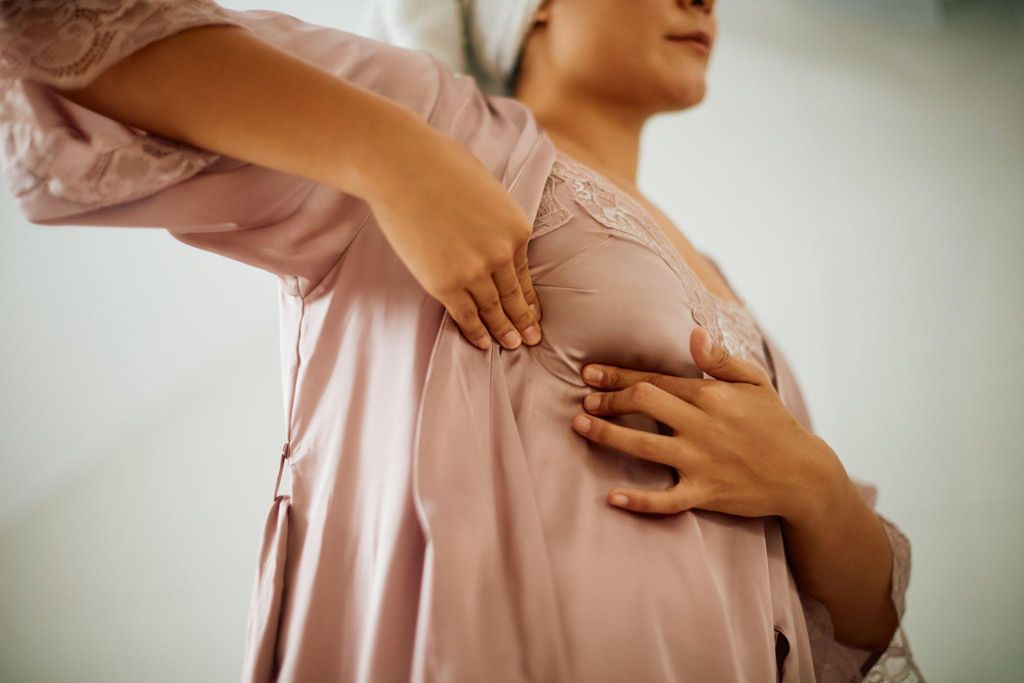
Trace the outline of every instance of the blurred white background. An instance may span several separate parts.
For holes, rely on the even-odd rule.
[[[1020,3],[853,0],[719,3],[720,35],[711,61],[709,94],[700,108],[655,119],[645,134],[640,184],[700,248],[715,257],[793,364],[817,427],[854,476],[879,486],[879,510],[902,526],[913,544],[913,566],[904,627],[929,681],[1015,681],[1024,678],[1024,498],[1019,494],[1024,467],[1024,35]],[[225,681],[238,679],[246,611],[264,514],[270,503],[284,431],[278,354],[276,278],[264,272],[181,244],[161,230],[33,226],[23,219],[6,188],[0,195],[0,450],[0,681]],[[308,21],[357,30],[362,2],[276,1],[254,6],[285,11]]]

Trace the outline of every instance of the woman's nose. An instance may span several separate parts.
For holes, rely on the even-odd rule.
[[[690,7],[708,12],[712,11],[716,0],[677,0],[679,6],[685,9]]]

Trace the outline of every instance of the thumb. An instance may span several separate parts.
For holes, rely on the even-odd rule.
[[[733,355],[721,345],[714,342],[706,329],[699,325],[691,332],[690,345],[691,354],[699,368],[716,379],[733,382],[744,382],[754,384],[764,384],[767,378],[761,370],[754,364]]]

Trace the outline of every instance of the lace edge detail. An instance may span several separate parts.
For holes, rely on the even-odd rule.
[[[865,674],[862,665],[871,660],[864,658],[864,650],[846,646],[836,641],[830,615],[824,604],[800,590],[799,594],[807,626],[815,678],[818,683],[855,683],[863,680],[872,683],[924,683],[925,679],[916,662],[901,623],[897,628],[890,642]]]
[[[713,296],[681,257],[646,209],[600,174],[558,150],[551,173],[567,185],[571,196],[592,218],[606,226],[630,235],[658,254],[681,282],[694,321],[706,329],[714,341],[738,356],[754,360],[774,379],[774,375],[764,352],[764,342],[756,325],[744,303],[737,306]]]
[[[798,591],[807,629],[815,680],[819,683],[852,683],[860,679],[860,668],[853,654],[836,641],[830,614],[824,604],[803,591]]]
[[[883,515],[876,513],[886,532],[892,550],[893,560],[891,598],[900,620],[902,620],[906,606],[906,593],[909,583],[911,568],[911,547],[908,537],[892,522]]]
[[[560,202],[554,194],[553,189],[554,176],[549,175],[543,189],[537,214],[535,218],[533,230],[529,239],[537,238],[567,224],[572,219],[572,212]]]
[[[0,80],[0,157],[6,182],[15,198],[25,202],[32,193],[43,190],[53,197],[88,208],[124,202],[140,198],[195,175],[221,158],[220,154],[161,137],[139,132],[120,124],[97,131],[90,137],[65,120],[66,114],[46,86],[30,81]]]
[[[925,679],[915,661],[908,641],[901,625],[897,627],[893,637],[883,653],[867,673],[863,680],[872,683],[924,683]]]
[[[82,87],[113,63],[155,41],[188,28],[204,25],[233,25],[249,29],[232,18],[226,10],[210,0],[80,0],[72,3],[55,0],[4,0],[0,4],[0,140],[4,175],[13,195],[21,200],[42,187],[53,197],[89,207],[124,202],[151,194],[169,185],[195,175],[221,158],[220,154],[123,126],[97,126],[91,138],[87,120],[83,131],[65,111],[72,105],[50,89]]]
[[[75,2],[56,0],[4,0],[0,5],[0,78],[30,79],[52,86],[66,88],[82,87],[115,62],[160,39],[188,28],[206,25],[224,25],[245,26],[232,18],[225,9],[210,0],[79,0]]]

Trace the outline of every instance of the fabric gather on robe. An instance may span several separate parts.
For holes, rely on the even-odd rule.
[[[38,225],[158,227],[187,244],[264,269],[278,278],[285,446],[267,445],[268,480],[288,467],[292,491],[274,494],[263,528],[246,634],[244,681],[338,681],[637,680],[921,681],[901,627],[887,648],[871,653],[836,641],[826,607],[798,588],[787,564],[777,518],[741,518],[696,509],[657,520],[609,507],[603,497],[613,485],[669,486],[673,473],[662,466],[593,445],[572,432],[568,419],[588,390],[578,377],[581,363],[604,361],[700,377],[685,343],[694,325],[705,325],[716,339],[767,369],[786,407],[810,430],[810,418],[787,360],[746,309],[728,309],[709,296],[643,211],[605,178],[555,149],[526,106],[511,98],[485,96],[471,77],[454,71],[432,56],[266,10],[234,11],[203,1],[4,2],[0,27],[0,128],[5,178],[24,215]],[[186,28],[220,24],[237,25],[339,77],[405,105],[471,151],[535,222],[529,253],[531,274],[543,305],[545,340],[536,347],[478,349],[464,340],[447,312],[421,288],[389,246],[366,203],[333,187],[148,134],[63,99],[53,88],[85,84],[106,67],[144,45]],[[910,568],[910,543],[893,522],[881,516],[893,551],[892,600],[902,621]],[[630,319],[612,330],[598,325],[604,310]],[[621,424],[654,431],[658,426],[641,416],[623,416]],[[857,484],[873,507],[875,488]]]

